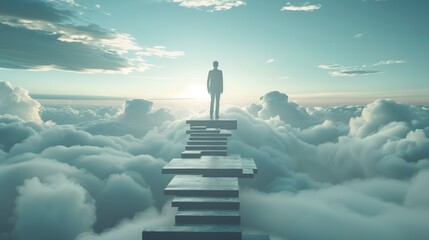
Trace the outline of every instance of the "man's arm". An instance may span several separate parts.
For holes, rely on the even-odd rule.
[[[210,71],[209,71],[207,79],[207,90],[209,94],[210,92],[210,88],[209,90],[210,82]]]
[[[223,73],[221,70],[220,75],[220,82],[221,88],[220,89],[222,94],[223,92]]]

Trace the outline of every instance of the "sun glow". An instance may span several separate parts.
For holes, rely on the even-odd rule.
[[[185,97],[188,98],[196,98],[201,99],[210,97],[209,96],[209,95],[206,88],[202,85],[193,85],[189,86],[186,92]]]

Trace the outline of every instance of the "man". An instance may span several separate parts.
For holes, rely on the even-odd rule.
[[[220,94],[223,93],[223,76],[222,71],[218,69],[219,62],[215,61],[213,63],[213,69],[209,71],[207,81],[207,89],[209,94],[211,94],[210,113],[210,119],[213,119],[214,102],[216,99],[216,108],[215,115],[216,119],[219,119],[219,108]]]

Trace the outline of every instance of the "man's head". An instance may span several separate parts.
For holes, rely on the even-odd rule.
[[[214,61],[213,63],[213,67],[216,69],[217,69],[219,64],[218,61]]]

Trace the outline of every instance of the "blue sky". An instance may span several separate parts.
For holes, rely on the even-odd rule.
[[[199,1],[179,0],[74,1],[22,0],[10,1],[0,0],[0,79],[25,88],[34,94],[85,95],[132,97],[149,99],[195,97],[200,98],[205,97],[205,79],[213,60],[218,60],[225,77],[225,99],[256,99],[269,91],[276,90],[287,93],[291,98],[315,104],[328,101],[336,104],[365,102],[378,98],[389,98],[412,103],[429,103],[429,81],[427,72],[429,47],[428,2],[421,0],[406,1],[396,0],[328,0],[324,1],[236,0],[203,0]],[[32,13],[27,9],[38,9]]]

